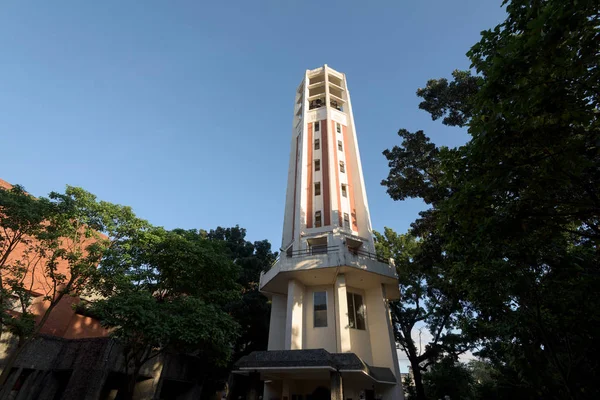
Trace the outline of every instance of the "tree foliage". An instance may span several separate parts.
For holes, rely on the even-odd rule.
[[[145,226],[146,222],[137,218],[129,208],[97,200],[95,196],[80,188],[67,186],[65,193],[52,192],[47,198],[35,198],[26,193],[19,185],[8,190],[0,189],[0,228],[3,232],[0,241],[2,252],[0,256],[3,279],[8,285],[2,286],[3,306],[3,321],[18,338],[17,346],[7,359],[0,381],[0,387],[4,383],[18,356],[34,336],[39,334],[54,309],[65,296],[80,296],[97,274],[97,266],[106,253],[119,251],[125,238]],[[30,308],[34,297],[39,297],[43,306],[41,315],[35,316]],[[14,304],[8,309],[4,300],[10,297]]]
[[[384,234],[375,232],[375,244],[378,255],[387,259],[393,258],[397,269],[400,289],[400,299],[390,304],[396,341],[407,356],[413,372],[416,399],[422,400],[426,398],[423,382],[422,373],[444,356],[455,359],[466,350],[465,344],[459,332],[455,330],[460,312],[460,305],[456,294],[446,278],[443,265],[448,259],[438,252],[428,251],[412,234],[399,235],[389,228],[385,228]],[[413,335],[418,327],[427,327],[433,337],[426,343],[423,351],[414,341]],[[433,259],[431,255],[438,256]]]
[[[474,379],[471,371],[465,364],[457,362],[452,357],[445,357],[433,365],[424,375],[424,385],[427,398],[432,399],[443,399],[447,396],[453,400],[471,400],[473,397]]]
[[[600,366],[597,359],[600,318],[598,297],[587,295],[597,292],[599,286],[600,195],[599,106],[600,58],[599,9],[596,1],[515,1],[506,2],[508,18],[494,29],[483,32],[481,40],[467,53],[478,76],[455,72],[453,82],[449,84],[444,80],[431,81],[417,94],[424,99],[420,106],[447,125],[467,126],[471,139],[463,146],[451,149],[436,146],[421,132],[399,131],[403,143],[384,153],[390,163],[390,175],[383,182],[394,199],[420,197],[430,206],[411,227],[426,245],[453,259],[447,269],[448,279],[461,284],[462,300],[470,313],[462,326],[502,373],[513,378],[512,383],[527,398],[583,399],[600,397],[596,382]]]
[[[239,297],[239,287],[236,282],[239,270],[226,256],[226,247],[204,239],[199,231],[187,230],[166,231],[161,228],[151,228],[130,237],[129,251],[101,265],[99,287],[105,297],[91,304],[91,310],[122,344],[129,378],[126,394],[131,397],[141,368],[146,362],[164,352],[182,353],[198,357],[204,365],[204,371],[199,371],[199,378],[211,368],[226,365],[231,356],[231,345],[238,335],[238,325],[225,310],[225,305]]]
[[[271,251],[271,244],[266,240],[251,242],[246,239],[246,229],[236,226],[229,228],[218,227],[206,233],[207,239],[225,244],[228,251],[228,257],[237,265],[240,270],[238,281],[242,288],[242,293],[241,297],[227,306],[230,313],[241,326],[241,334],[234,346],[233,361],[253,351],[267,350],[270,314],[270,304],[267,298],[259,292],[258,284],[261,272],[267,271],[275,260],[277,255]]]

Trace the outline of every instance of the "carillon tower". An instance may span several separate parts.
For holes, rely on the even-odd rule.
[[[343,399],[403,399],[396,350],[387,301],[400,298],[395,267],[376,257],[369,212],[350,97],[345,75],[325,66],[307,71],[295,93],[294,112],[281,255],[272,268],[261,276],[260,289],[272,302],[268,351],[252,353],[236,362],[237,373],[250,375],[252,379],[264,381],[264,399],[294,400]],[[250,392],[251,398],[255,392],[254,387]]]

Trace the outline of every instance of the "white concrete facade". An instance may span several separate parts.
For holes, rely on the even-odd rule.
[[[326,66],[308,71],[296,92],[281,252],[280,257],[269,271],[261,275],[260,289],[272,302],[268,350],[324,349],[331,353],[354,353],[370,366],[389,368],[396,378],[397,384],[375,382],[372,377],[347,380],[342,370],[344,399],[359,399],[365,392],[374,391],[375,398],[402,400],[399,368],[388,305],[388,301],[399,297],[395,268],[376,258],[369,212],[349,92],[345,75]],[[329,377],[315,374],[277,375],[281,379],[269,379],[265,385],[264,400],[310,394],[313,387],[326,385]]]

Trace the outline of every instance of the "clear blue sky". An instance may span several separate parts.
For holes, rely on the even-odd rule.
[[[481,30],[493,27],[505,17],[499,0],[347,1],[106,1],[3,2],[0,9],[0,178],[23,185],[36,196],[63,189],[66,184],[84,187],[104,200],[132,206],[138,215],[167,228],[206,228],[238,225],[247,228],[250,240],[269,239],[277,249],[280,244],[295,88],[306,70],[326,64],[347,74],[351,95],[373,225],[379,231],[386,225],[404,233],[423,206],[419,201],[393,202],[380,184],[389,169],[381,151],[398,143],[398,128],[423,129],[439,144],[456,145],[466,141],[466,133],[431,121],[429,115],[419,109],[415,91],[430,78],[447,77],[453,69],[469,67],[465,52],[477,41]]]

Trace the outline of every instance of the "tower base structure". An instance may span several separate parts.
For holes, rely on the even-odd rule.
[[[354,353],[330,353],[323,349],[309,349],[305,350],[271,351],[254,352],[238,361],[236,373],[250,376],[255,373],[259,374],[260,380],[264,382],[263,399],[314,400],[327,400],[362,399],[366,400],[385,399],[396,399],[401,398],[397,392],[399,388],[394,374],[389,368],[369,366]]]

